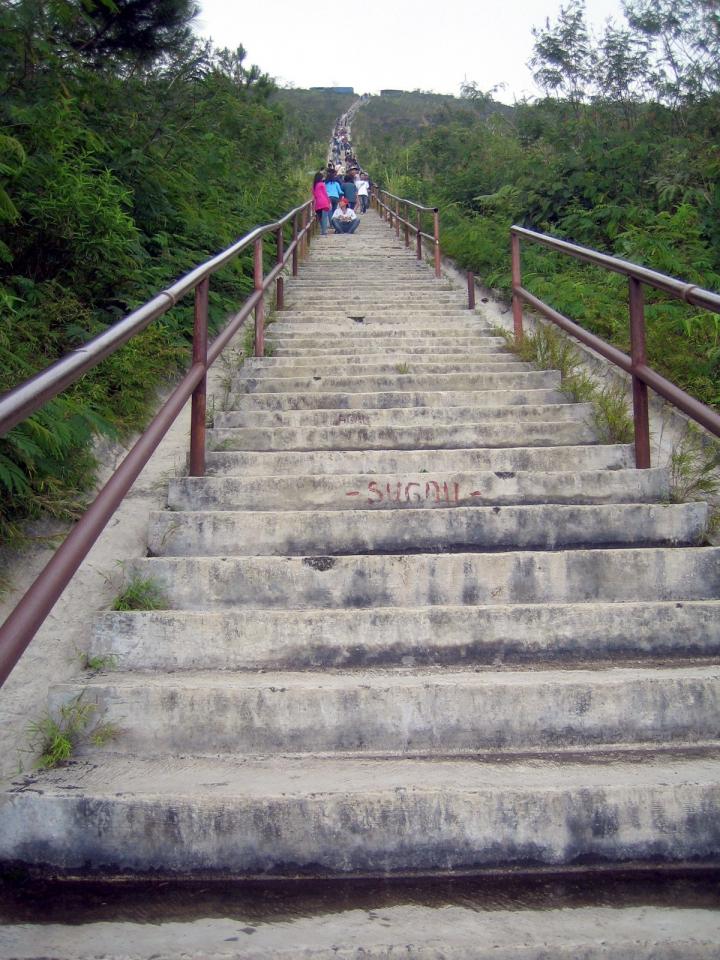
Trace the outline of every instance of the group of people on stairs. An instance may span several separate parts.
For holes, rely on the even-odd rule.
[[[331,225],[335,233],[354,233],[358,228],[360,222],[356,211],[358,207],[361,214],[366,213],[369,205],[370,183],[368,175],[361,170],[353,153],[349,137],[349,127],[346,122],[347,117],[343,116],[337,121],[333,134],[326,171],[315,173],[313,185],[313,196],[316,215],[319,222],[322,236],[326,236]],[[340,154],[340,146],[345,152],[345,163],[336,163]]]

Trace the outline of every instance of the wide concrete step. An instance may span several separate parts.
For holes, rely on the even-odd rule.
[[[554,753],[656,744],[664,746],[711,743],[720,736],[720,666],[672,666],[661,670],[636,667],[564,670],[484,672],[416,668],[409,671],[272,672],[261,674],[197,671],[177,675],[112,673],[78,682],[53,685],[48,704],[53,715],[80,696],[96,705],[104,720],[119,728],[112,752],[138,755],[230,753],[242,755],[342,753],[359,755],[484,756],[495,754]]]
[[[393,474],[429,474],[428,479],[448,479],[453,472],[482,471],[504,472],[523,471],[559,472],[571,471],[618,470],[632,467],[634,452],[630,445],[585,445],[579,446],[456,449],[451,450],[377,451],[370,450],[338,451],[287,451],[273,452],[235,451],[209,452],[207,456],[207,471],[209,475],[229,475],[253,477],[317,474],[378,474],[378,480]]]
[[[448,666],[499,669],[504,663],[535,670],[542,664],[672,661],[720,656],[720,600],[593,602],[482,606],[386,607],[375,609],[353,609],[180,611],[166,610],[104,613],[95,618],[90,650],[93,655],[112,658],[122,670],[321,670],[343,668]]]
[[[716,946],[720,939],[720,914],[716,910],[680,903],[638,907],[609,903],[601,890],[598,905],[576,907],[516,909],[480,908],[463,894],[456,903],[448,891],[441,905],[410,902],[388,905],[381,889],[375,900],[363,900],[363,909],[349,907],[343,899],[337,910],[326,908],[314,915],[263,918],[259,923],[254,909],[241,909],[230,918],[152,923],[114,921],[63,925],[55,923],[11,924],[4,928],[4,943],[14,960],[36,960],[58,955],[88,960],[101,950],[104,960],[148,960],[153,957],[217,957],[217,944],[251,940],[253,960],[384,960],[410,952],[413,960],[516,960],[656,960],[710,960],[717,955]],[[323,906],[330,891],[324,891]],[[398,891],[405,901],[408,894]]]
[[[411,291],[391,292],[386,290],[374,295],[344,295],[340,292],[334,293],[328,289],[319,297],[317,289],[303,294],[296,290],[286,289],[284,308],[276,311],[276,315],[307,310],[311,312],[346,312],[353,313],[356,309],[370,307],[388,312],[397,306],[404,310],[408,310],[408,295]],[[448,306],[458,310],[464,309],[471,314],[475,312],[468,309],[466,299],[461,292],[424,290],[416,289],[412,292],[412,309],[429,309]]]
[[[720,548],[710,547],[521,551],[473,553],[334,556],[159,557],[133,560],[125,564],[129,575],[154,580],[170,608],[200,610],[236,606],[296,609],[398,607],[596,602],[713,600],[720,594]]]
[[[375,876],[497,867],[529,867],[643,862],[668,863],[716,859],[720,854],[720,763],[713,753],[677,754],[645,755],[641,761],[524,760],[513,764],[466,761],[278,758],[190,757],[143,759],[111,754],[86,759],[43,775],[41,791],[29,776],[0,798],[0,859],[23,863],[41,863],[60,870],[119,874],[133,872],[274,876],[371,874]]]
[[[331,363],[340,367],[350,367],[354,369],[370,364],[384,364],[391,365],[393,370],[397,364],[412,364],[411,370],[416,371],[419,365],[429,364],[503,363],[516,358],[506,351],[499,350],[495,345],[488,349],[476,349],[471,352],[465,351],[446,353],[433,350],[421,355],[409,354],[404,351],[383,351],[382,356],[377,355],[380,351],[370,354],[352,353],[336,354],[317,353],[310,350],[303,352],[297,351],[290,355],[282,355],[274,344],[272,356],[252,357],[244,359],[241,370],[245,375],[251,370],[270,371],[281,366],[295,369],[299,366],[324,364],[324,370]]]
[[[339,450],[362,449],[416,450],[424,448],[440,449],[531,445],[569,445],[596,442],[597,438],[593,426],[581,422],[549,419],[545,421],[531,421],[524,423],[481,420],[474,423],[457,424],[419,425],[405,427],[385,426],[371,427],[357,426],[305,428],[300,427],[215,429],[209,432],[210,449],[245,450]]]
[[[351,410],[398,409],[447,408],[457,406],[492,409],[498,406],[569,403],[570,399],[555,386],[523,387],[518,389],[506,384],[499,389],[481,389],[466,391],[416,391],[406,390],[360,393],[332,392],[317,392],[236,394],[228,400],[228,409],[247,411]]]
[[[683,504],[538,505],[458,507],[452,510],[423,510],[410,505],[406,510],[288,511],[279,512],[222,510],[166,511],[151,512],[149,522],[148,551],[151,556],[338,556],[350,554],[417,552],[520,550],[553,550],[584,547],[693,545],[699,543],[706,529],[708,511],[706,503]],[[424,489],[418,481],[417,492],[421,495]],[[377,497],[384,493],[377,487]]]
[[[292,341],[291,347],[304,344],[310,347],[359,346],[367,345],[368,349],[380,345],[389,347],[388,352],[404,350],[405,346],[417,345],[441,347],[446,344],[455,350],[474,345],[482,349],[488,344],[497,344],[507,349],[507,340],[493,332],[468,326],[452,327],[423,326],[411,328],[405,325],[385,326],[375,326],[363,323],[348,324],[347,329],[323,329],[321,339],[312,331],[299,325],[274,323],[267,328],[266,342]],[[287,327],[287,332],[283,333],[283,327]]]
[[[560,388],[560,371],[519,370],[506,373],[455,373],[411,376],[401,374],[370,376],[335,375],[331,373],[310,377],[248,378],[242,382],[244,391],[250,393],[337,392],[358,393],[377,392],[440,391],[445,392],[456,391],[465,392],[486,389]]]
[[[419,341],[413,346],[403,343],[401,350],[389,343],[370,343],[360,346],[337,343],[333,346],[313,346],[317,342],[309,340],[305,346],[291,346],[292,341],[271,340],[273,355],[259,359],[281,363],[285,357],[330,357],[337,358],[339,362],[362,363],[368,358],[380,355],[391,357],[399,363],[410,357],[454,357],[466,358],[475,356],[483,357],[505,351],[502,342],[489,338],[478,347],[473,347],[468,344],[464,347],[455,345],[452,341],[447,347],[440,347],[433,341],[425,342]],[[463,351],[456,353],[456,349]]]
[[[487,505],[578,504],[597,504],[654,502],[667,498],[669,487],[668,472],[662,469],[581,472],[492,471],[469,473],[419,473],[407,475],[372,474],[247,477],[241,476],[211,477],[186,477],[169,480],[167,505],[172,510],[278,510],[385,510]]]
[[[594,410],[592,404],[576,404],[562,402],[545,404],[514,404],[491,406],[408,407],[370,409],[349,411],[345,409],[285,411],[260,411],[232,410],[214,414],[215,429],[285,427],[324,427],[359,425],[370,427],[424,424],[430,425],[495,421],[524,423],[530,421],[580,421],[586,423],[592,421]]]
[[[316,320],[303,323],[287,322],[274,323],[268,329],[272,334],[270,341],[274,338],[300,338],[313,341],[318,346],[331,346],[344,343],[346,334],[351,343],[364,338],[395,340],[393,350],[401,349],[405,340],[400,338],[427,340],[433,338],[433,331],[437,331],[436,340],[455,340],[468,337],[480,340],[489,337],[496,338],[494,333],[488,328],[456,321],[448,322],[440,322],[435,318],[431,318],[429,322],[412,324],[403,321],[399,322],[367,320],[359,321],[326,321]]]
[[[325,324],[330,328],[347,329],[352,325],[381,325],[386,324],[408,328],[425,324],[438,325],[445,323],[473,329],[488,331],[490,327],[487,321],[458,306],[438,304],[425,304],[425,306],[407,306],[403,308],[371,307],[349,309],[340,307],[331,309],[301,310],[282,311],[272,317],[271,326],[276,323],[286,325]]]
[[[304,358],[266,366],[261,364],[243,365],[234,376],[234,387],[242,386],[245,380],[266,377],[312,377],[330,372],[335,375],[369,376],[401,374],[421,375],[490,372],[510,372],[534,369],[531,365],[506,354],[497,354],[473,359],[443,361],[426,358],[422,360],[395,360],[347,364],[343,361],[326,358]]]

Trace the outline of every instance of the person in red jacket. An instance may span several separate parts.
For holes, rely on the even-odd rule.
[[[331,205],[323,179],[323,174],[319,172],[314,176],[313,191],[316,215],[320,224],[321,234],[326,237],[328,233],[329,219]]]

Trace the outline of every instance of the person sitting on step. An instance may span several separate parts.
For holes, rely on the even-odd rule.
[[[359,225],[359,220],[353,210],[349,208],[346,197],[342,197],[332,217],[332,224],[336,233],[354,233],[357,229]]]

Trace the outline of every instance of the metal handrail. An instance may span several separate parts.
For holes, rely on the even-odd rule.
[[[410,246],[410,232],[414,233],[416,238],[416,260],[422,260],[422,238],[426,239],[434,245],[434,265],[436,278],[441,278],[441,260],[439,208],[420,205],[406,198],[399,197],[378,187],[373,187],[371,196],[375,201],[378,212],[382,218],[388,220],[390,227],[395,226],[396,235],[400,237],[400,225],[404,225],[404,234],[405,246]],[[433,214],[433,235],[422,231],[422,216],[425,212]],[[416,223],[412,223],[409,218],[409,208],[416,209]],[[404,218],[399,211],[400,205],[404,205]]]
[[[527,303],[564,330],[631,375],[632,381],[636,468],[647,468],[651,466],[648,394],[648,386],[714,435],[720,436],[720,414],[691,396],[648,366],[645,341],[644,296],[643,285],[651,286],[686,302],[714,312],[720,312],[720,295],[634,263],[518,226],[511,226],[512,303],[515,339],[520,341],[523,336],[522,302]],[[545,246],[589,264],[596,265],[628,277],[629,282],[630,356],[612,346],[566,317],[526,290],[521,283],[520,238]]]
[[[254,309],[255,313],[255,356],[264,355],[264,293],[275,282],[278,310],[284,307],[283,269],[291,259],[293,276],[298,274],[298,253],[306,251],[316,220],[312,215],[313,201],[307,201],[273,223],[255,228],[226,250],[202,264],[108,330],[0,399],[0,436],[91,369],[176,304],[182,296],[195,291],[195,317],[191,366],[149,425],[1,627],[0,632],[0,686],[2,685],[177,416],[191,397],[190,475],[204,475],[205,465],[206,372]],[[210,276],[252,244],[254,251],[254,291],[211,344],[207,343],[208,297]],[[263,237],[274,232],[276,241],[276,264],[267,276],[263,275]],[[285,248],[283,229],[292,219],[293,239]]]

